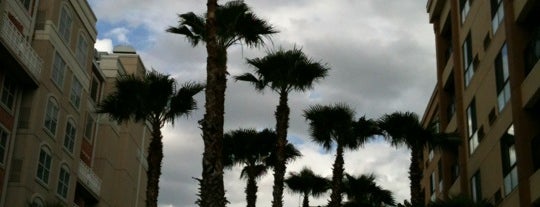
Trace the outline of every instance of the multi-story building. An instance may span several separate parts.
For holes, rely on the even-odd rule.
[[[426,149],[422,163],[423,173],[422,183],[426,202],[437,199],[444,199],[461,194],[468,196],[476,201],[485,199],[497,206],[508,207],[520,206],[525,207],[540,206],[540,28],[540,1],[531,0],[428,0],[427,7],[430,22],[434,25],[437,65],[437,83],[423,118],[425,127],[434,122],[441,132],[455,133],[461,137],[462,144],[454,149]]]
[[[143,74],[145,69],[139,57],[132,48],[122,47],[117,48],[118,54],[103,54],[95,52],[93,46],[97,37],[96,23],[97,19],[86,0],[1,0],[0,8],[0,98],[0,206],[43,206],[47,204],[60,204],[66,206],[142,206],[144,202],[144,191],[146,184],[145,139],[149,138],[145,125],[133,123],[118,124],[111,121],[103,114],[96,114],[97,105],[102,97],[113,90],[115,77],[119,74]],[[104,66],[113,65],[105,70],[100,66],[102,61]]]

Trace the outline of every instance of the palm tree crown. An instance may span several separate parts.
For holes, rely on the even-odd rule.
[[[285,183],[292,192],[299,193],[303,194],[304,197],[303,202],[303,207],[309,207],[309,196],[319,197],[325,193],[329,188],[329,180],[325,178],[315,174],[312,170],[304,167],[301,171],[297,173],[291,172],[288,178],[285,179]]]
[[[198,83],[190,82],[184,84],[178,88],[175,80],[168,75],[164,75],[153,71],[140,76],[130,75],[118,77],[115,85],[116,91],[108,95],[98,106],[97,113],[107,113],[113,119],[119,122],[127,121],[132,119],[136,121],[146,121],[150,123],[152,128],[152,135],[148,151],[147,162],[148,162],[147,179],[146,206],[156,207],[159,190],[159,178],[161,174],[161,164],[163,157],[163,147],[161,129],[166,122],[174,123],[175,118],[183,115],[187,115],[192,111],[196,109],[196,103],[193,97],[195,95],[204,89],[203,85]]]
[[[228,2],[223,5],[218,5],[216,12],[216,30],[217,44],[224,48],[227,48],[241,41],[248,46],[259,46],[264,42],[263,37],[273,34],[278,32],[274,28],[265,21],[255,15],[243,0],[236,0]],[[207,42],[207,35],[205,18],[192,12],[178,15],[180,19],[177,27],[170,27],[165,31],[172,33],[184,35],[193,46],[197,45],[201,42]]]
[[[357,177],[347,174],[345,177],[344,187],[344,191],[348,198],[348,201],[344,205],[344,207],[379,207],[385,205],[395,206],[395,200],[391,192],[391,191],[384,189],[375,183],[375,175],[361,175]]]
[[[309,121],[310,129],[310,134],[313,141],[323,146],[324,149],[330,150],[335,142],[336,150],[336,157],[333,166],[332,191],[328,207],[336,207],[341,206],[342,196],[342,182],[344,170],[344,149],[356,149],[366,142],[369,138],[379,133],[378,129],[375,121],[361,117],[358,121],[354,121],[354,111],[348,106],[344,104],[336,104],[334,105],[315,105],[310,107],[304,111],[304,117]]]

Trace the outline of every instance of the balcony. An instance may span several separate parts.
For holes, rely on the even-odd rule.
[[[92,169],[88,166],[81,160],[79,162],[78,175],[78,177],[82,184],[86,187],[93,193],[97,196],[101,195],[100,194],[102,180],[94,173]]]
[[[8,15],[4,13],[1,17],[0,22],[0,37],[5,46],[10,49],[12,54],[28,69],[33,76],[34,79],[38,79],[40,75],[43,62],[37,54],[30,44],[25,38],[19,31],[15,25],[9,20]]]

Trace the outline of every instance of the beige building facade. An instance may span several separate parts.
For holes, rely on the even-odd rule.
[[[461,194],[469,197],[476,201],[487,200],[496,206],[509,207],[519,206],[526,207],[540,207],[540,62],[540,1],[528,0],[428,0],[427,9],[435,34],[437,66],[437,83],[423,118],[425,127],[434,122],[440,131],[450,133],[456,132],[462,140],[460,147],[453,149],[426,149],[422,163],[423,173],[422,185],[424,190],[425,203],[438,199],[444,199]]]
[[[60,204],[64,206],[143,206],[146,181],[146,162],[145,150],[149,133],[144,124],[128,123],[120,124],[110,121],[107,115],[94,113],[101,98],[114,90],[114,81],[117,75],[132,74],[142,74],[146,71],[139,57],[131,47],[117,47],[119,54],[96,53],[93,47],[97,36],[96,23],[97,19],[86,0],[1,0],[0,5],[0,100],[0,206],[44,206],[48,204]]]

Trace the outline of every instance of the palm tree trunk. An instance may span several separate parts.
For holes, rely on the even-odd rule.
[[[161,130],[161,123],[155,121],[152,125],[152,135],[151,140],[148,151],[147,161],[148,165],[147,176],[146,202],[146,207],[157,207],[157,201],[159,193],[159,180],[161,173],[161,165],[163,158],[163,147]]]
[[[255,177],[255,175],[252,175],[254,174],[250,172],[250,174],[248,177],[247,185],[245,191],[246,195],[247,207],[255,207],[256,205],[256,201],[257,197],[256,192],[257,194],[258,189]]]
[[[207,75],[205,95],[206,99],[205,106],[206,112],[203,119],[200,123],[202,130],[202,136],[204,144],[204,150],[202,164],[202,173],[200,199],[197,203],[202,207],[224,207],[226,203],[223,179],[222,148],[224,113],[224,100],[226,84],[226,50],[218,45],[216,37],[216,18],[215,14],[217,7],[217,0],[207,0],[207,21],[206,26],[207,36],[206,47],[208,55],[207,60]]]
[[[330,201],[328,207],[339,207],[341,206],[342,198],[342,193],[341,191],[344,168],[343,148],[338,142],[336,152],[336,158],[333,167],[332,187],[332,192],[330,197]]]
[[[309,207],[309,195],[308,193],[304,193],[303,203],[303,207]]]
[[[287,132],[289,117],[290,110],[287,103],[288,101],[288,93],[285,89],[280,92],[280,100],[275,113],[276,119],[276,124],[277,144],[276,148],[277,152],[277,162],[274,167],[274,177],[273,196],[272,207],[283,207],[283,200],[284,178],[286,170],[285,149],[286,144],[287,146]]]
[[[411,163],[409,169],[410,186],[411,196],[411,202],[412,206],[419,207],[425,206],[424,205],[424,197],[421,191],[421,186],[420,186],[422,170],[421,169],[418,160],[420,157],[421,150],[422,148],[417,146],[413,146],[411,150]]]

